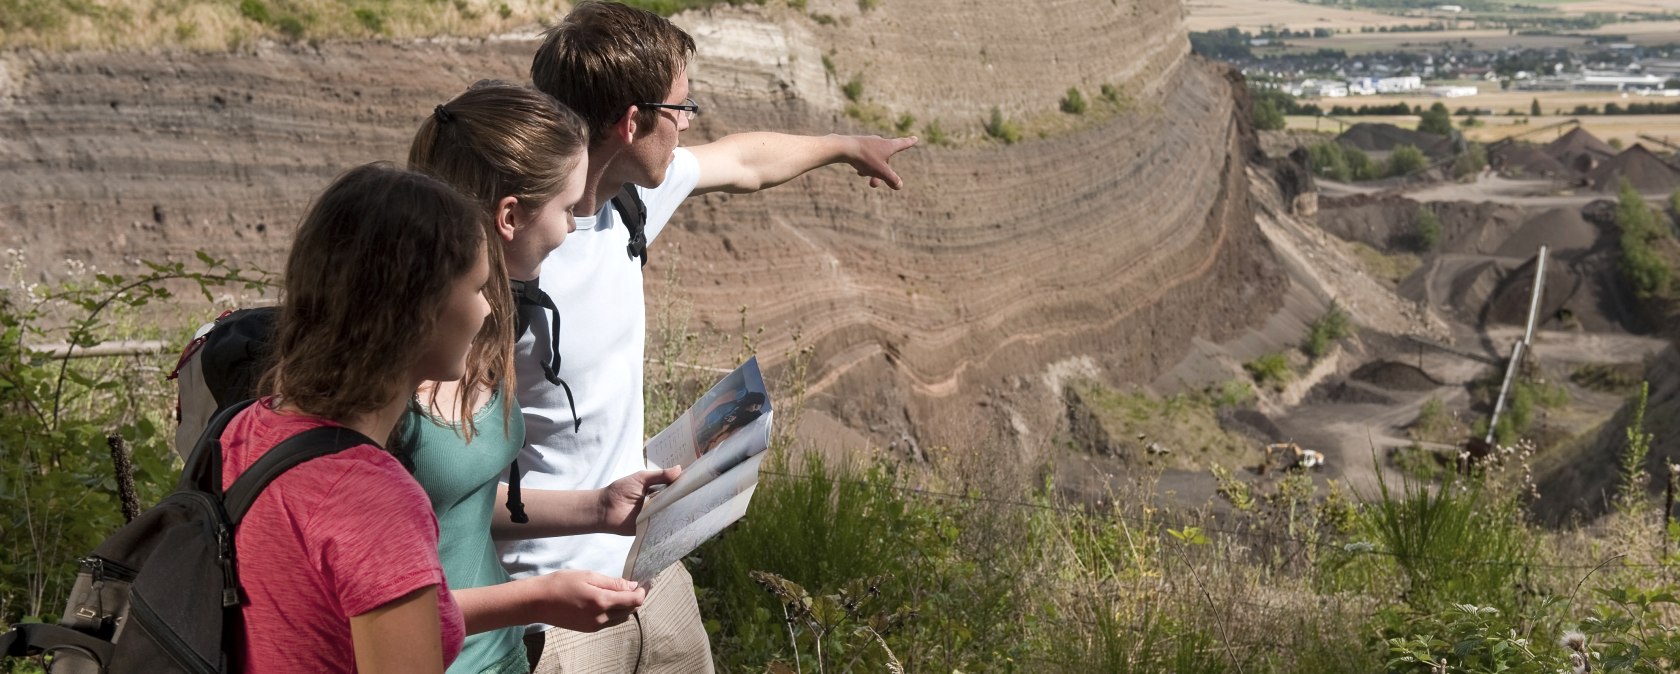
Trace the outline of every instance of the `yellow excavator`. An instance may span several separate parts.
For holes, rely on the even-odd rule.
[[[1320,452],[1308,449],[1304,449],[1297,444],[1292,442],[1286,443],[1276,443],[1265,445],[1265,460],[1262,466],[1262,474],[1275,466],[1283,470],[1315,470],[1321,468],[1325,462],[1324,455]]]

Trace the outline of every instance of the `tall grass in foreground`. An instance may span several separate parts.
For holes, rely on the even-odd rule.
[[[783,437],[766,469],[749,515],[689,558],[720,672],[884,671],[885,658],[911,672],[1559,672],[1585,661],[1596,672],[1671,672],[1680,666],[1680,588],[1649,520],[1616,515],[1588,529],[1551,532],[1529,522],[1524,506],[1535,497],[1525,449],[1500,448],[1465,474],[1432,481],[1380,482],[1377,492],[1349,500],[1345,487],[1304,474],[1260,478],[1220,471],[1221,492],[1236,512],[1227,516],[1161,506],[1148,474],[1091,502],[1068,502],[1049,481],[975,480],[995,458],[981,449],[933,452],[930,465],[912,465],[869,454],[828,461]],[[843,605],[867,584],[874,604],[819,641],[785,611],[787,594],[767,591],[766,573],[800,588],[811,607]],[[864,626],[888,625],[879,640],[856,638]],[[1016,473],[1049,475],[1049,465]]]
[[[1680,671],[1680,557],[1672,553],[1680,528],[1638,488],[1649,476],[1630,470],[1622,509],[1587,528],[1559,531],[1533,526],[1522,507],[1535,497],[1523,450],[1499,448],[1462,475],[1439,482],[1404,481],[1353,501],[1335,482],[1300,473],[1260,478],[1229,469],[1216,474],[1227,514],[1163,506],[1154,491],[1160,476],[1145,474],[1091,502],[1070,502],[1047,479],[1051,466],[1011,466],[984,447],[932,451],[928,466],[871,456],[825,461],[781,435],[748,517],[688,559],[722,672],[880,671],[889,661],[913,672],[1506,672],[1532,674],[1571,671],[1656,673]],[[173,355],[145,362],[91,359],[64,364],[27,348],[61,336],[80,345],[146,332],[138,308],[167,299],[169,286],[261,284],[206,257],[206,273],[171,265],[153,267],[157,282],[104,276],[53,290],[11,284],[0,297],[0,492],[7,504],[0,523],[0,621],[53,620],[75,559],[120,523],[118,483],[108,462],[109,438],[128,442],[141,506],[150,504],[174,483],[160,379]],[[676,414],[716,375],[705,368],[737,361],[725,342],[693,337],[667,294],[650,336],[649,415]],[[797,349],[771,370],[783,433],[798,418],[807,352]],[[826,633],[788,624],[787,596],[805,597]],[[767,573],[800,587],[797,593],[767,591]],[[1650,441],[1636,413],[1629,440]],[[743,315],[740,351],[755,350]],[[1630,466],[1644,448],[1629,444]]]

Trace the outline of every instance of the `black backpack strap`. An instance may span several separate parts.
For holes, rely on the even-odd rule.
[[[78,630],[60,625],[40,623],[21,623],[13,625],[12,630],[0,636],[0,655],[17,658],[32,657],[47,653],[54,653],[63,658],[66,652],[79,652],[102,668],[111,663],[114,644],[110,641],[97,638]]]
[[[224,493],[223,502],[229,524],[235,528],[263,489],[272,481],[288,470],[311,459],[336,453],[360,445],[380,445],[352,429],[336,426],[322,426],[305,431],[289,438],[272,448],[240,475]]]
[[[521,474],[517,457],[512,462],[509,469],[506,507],[509,511],[511,521],[520,524],[529,523],[529,519],[524,507],[521,495]]]
[[[647,218],[645,205],[634,185],[626,183],[610,201],[618,211],[629,232],[630,240],[627,248],[630,259],[640,258],[642,266],[646,265],[648,260],[647,249],[648,243],[645,231]]]
[[[254,403],[253,398],[222,407],[211,419],[188,455],[177,490],[192,489],[220,495],[222,458],[220,438],[226,427],[236,415]]]

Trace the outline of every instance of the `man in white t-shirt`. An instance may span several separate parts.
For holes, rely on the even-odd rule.
[[[682,201],[692,195],[720,191],[744,193],[776,186],[820,166],[846,162],[873,186],[903,186],[887,161],[917,140],[835,135],[816,137],[766,133],[734,134],[695,148],[678,148],[679,136],[700,109],[689,96],[687,64],[696,47],[690,37],[661,16],[615,3],[583,2],[547,34],[532,64],[535,85],[578,112],[591,128],[587,180],[578,208],[577,229],[544,262],[538,286],[556,307],[547,320],[534,318],[516,350],[517,398],[523,409],[528,445],[519,457],[523,486],[538,489],[596,489],[646,467],[643,452],[643,359],[646,330],[642,267],[648,250]],[[712,671],[709,647],[686,571],[679,564],[657,579],[638,619],[590,636],[534,625],[526,638],[536,671],[676,671],[694,674]],[[579,567],[614,576],[621,575],[632,539],[607,534],[504,542],[502,560],[515,578]],[[646,214],[640,237],[629,231],[624,210]],[[614,207],[614,197],[630,185],[641,204]]]

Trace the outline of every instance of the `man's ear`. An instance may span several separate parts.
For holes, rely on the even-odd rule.
[[[520,206],[517,198],[511,195],[502,198],[494,206],[495,229],[504,242],[511,242],[517,230],[524,226],[527,215]]]
[[[606,132],[627,146],[633,141],[639,128],[637,121],[640,111],[639,106],[631,105],[620,119],[609,128]]]

